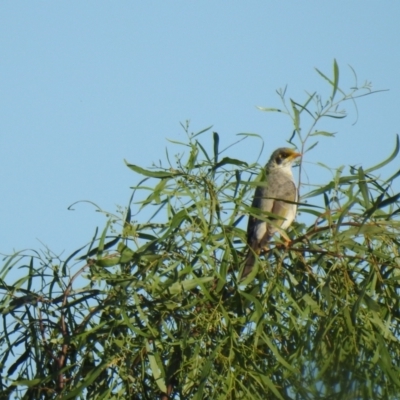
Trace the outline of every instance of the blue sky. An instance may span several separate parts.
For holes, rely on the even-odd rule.
[[[264,138],[265,146],[261,162],[265,162],[274,149],[283,145],[293,129],[288,120],[281,115],[260,112],[255,106],[281,106],[275,90],[288,84],[288,96],[300,101],[305,99],[305,91],[317,90],[328,96],[331,88],[315,73],[315,67],[331,75],[333,59],[338,60],[341,86],[346,91],[353,83],[349,64],[355,69],[360,83],[372,81],[373,89],[390,89],[358,100],[358,121],[351,105],[347,104],[350,115],[345,121],[323,123],[320,128],[338,131],[336,139],[324,139],[304,160],[309,181],[321,183],[324,177],[314,163],[321,161],[333,167],[345,164],[371,166],[388,156],[394,148],[395,134],[399,132],[400,60],[399,2],[355,1],[320,1],[298,2],[256,1],[97,1],[5,1],[0,2],[0,192],[0,253],[8,254],[15,250],[47,246],[57,254],[67,255],[91,239],[95,226],[104,227],[106,220],[89,205],[80,203],[70,212],[67,207],[77,200],[90,200],[112,212],[128,203],[131,188],[140,178],[124,166],[123,160],[145,167],[160,159],[165,161],[165,147],[176,151],[165,139],[184,140],[185,135],[179,123],[189,119],[193,132],[212,125],[224,144],[232,143],[240,132],[257,133]],[[253,163],[259,154],[258,141],[245,141],[231,154]],[[399,166],[396,160],[390,168],[393,172]]]

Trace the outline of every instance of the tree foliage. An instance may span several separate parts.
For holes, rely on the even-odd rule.
[[[249,206],[260,167],[225,155],[230,147],[222,149],[218,133],[213,133],[211,150],[200,140],[210,133],[210,128],[193,135],[185,125],[188,141],[175,144],[185,150],[165,163],[147,169],[127,163],[128,167],[143,179],[135,186],[127,209],[121,214],[107,214],[108,221],[103,231],[63,261],[48,251],[20,252],[5,258],[0,274],[1,348],[0,398],[31,399],[296,399],[395,399],[400,389],[400,327],[399,280],[400,194],[393,193],[392,186],[400,171],[382,179],[376,172],[395,158],[400,150],[398,137],[393,152],[385,161],[373,167],[336,168],[331,181],[318,187],[302,186],[298,220],[287,233],[292,242],[285,246],[278,236],[266,255],[260,256],[256,269],[242,282],[238,278],[247,248],[244,228],[247,215],[258,213]],[[262,108],[263,111],[285,113],[293,122],[294,131],[290,139],[304,154],[315,147],[314,139],[335,136],[322,126],[327,118],[343,118],[347,115],[340,106],[372,92],[368,83],[345,92],[339,87],[339,69],[335,61],[333,78],[317,71],[332,90],[326,100],[316,93],[308,94],[305,101],[286,100],[286,90],[277,91],[283,108]],[[243,135],[237,141],[261,140],[253,135]],[[18,270],[19,278],[11,282],[10,270]]]

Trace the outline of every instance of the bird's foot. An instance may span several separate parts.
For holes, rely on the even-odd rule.
[[[286,250],[291,246],[292,242],[293,241],[288,238],[283,238],[282,244],[281,242],[277,247],[279,246],[280,247],[284,248]]]
[[[269,252],[270,248],[269,246],[264,246],[260,248],[260,254],[264,254],[268,252]]]

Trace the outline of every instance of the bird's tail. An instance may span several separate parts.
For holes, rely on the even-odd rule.
[[[258,249],[253,248],[253,246],[250,246],[245,261],[243,271],[241,276],[241,280],[242,280],[251,273],[256,262],[256,254],[260,253],[259,252]]]

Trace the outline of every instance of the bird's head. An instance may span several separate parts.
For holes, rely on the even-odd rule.
[[[279,148],[273,152],[267,165],[267,168],[284,168],[288,167],[290,168],[295,159],[302,156],[302,154],[298,152],[297,153],[294,149],[286,148]]]

